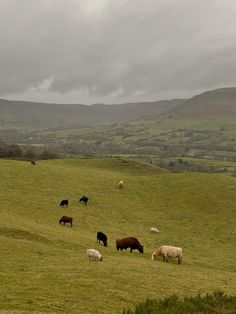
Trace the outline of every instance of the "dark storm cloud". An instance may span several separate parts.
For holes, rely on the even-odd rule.
[[[26,0],[0,0],[0,65],[1,71],[0,98],[5,95],[42,100],[69,102],[92,102],[101,100],[109,102],[116,102],[120,100],[131,100],[140,97],[147,100],[162,94],[166,97],[174,95],[182,97],[182,92],[191,94],[195,90],[204,90],[221,86],[236,85],[236,25],[235,21],[236,7],[235,1],[207,0],[203,1],[187,0],[120,0],[69,0],[42,0],[38,1]]]

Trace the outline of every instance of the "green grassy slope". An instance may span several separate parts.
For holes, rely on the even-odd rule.
[[[35,167],[26,162],[20,161],[0,160],[1,202],[0,246],[1,250],[0,284],[0,312],[33,313],[120,313],[123,308],[131,306],[147,298],[163,297],[175,293],[182,296],[195,294],[199,291],[205,292],[219,288],[230,294],[235,293],[236,286],[235,263],[236,256],[235,243],[236,178],[221,175],[197,174],[188,173],[172,174],[155,167],[123,160],[61,160],[39,161]],[[150,259],[152,251],[160,244],[180,245],[184,250],[183,263],[178,266],[173,260],[166,264],[162,260],[154,261]],[[137,237],[144,246],[144,254],[126,251],[115,251],[115,239],[129,235]],[[103,261],[96,262],[88,261],[85,252],[88,247],[98,249],[104,257]],[[99,229],[108,235],[109,246],[106,248],[96,243],[96,233]],[[74,216],[74,227],[58,225],[58,220],[64,214]],[[91,198],[87,207],[79,204],[78,199],[84,194]],[[68,198],[70,203],[68,208],[59,208],[59,200]],[[125,186],[123,190],[119,190],[115,187],[118,180],[124,180]],[[161,234],[151,234],[148,229],[152,226],[158,227]]]

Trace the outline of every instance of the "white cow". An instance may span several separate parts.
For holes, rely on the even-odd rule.
[[[153,227],[152,228],[151,226],[150,231],[154,233],[159,233],[160,232],[157,228]]]
[[[97,250],[93,249],[87,249],[87,250],[86,252],[89,260],[102,260],[102,256]]]
[[[178,264],[180,264],[182,260],[182,248],[173,246],[165,245],[161,246],[160,246],[157,250],[152,253],[151,259],[153,260],[157,258],[159,256],[163,256],[163,261],[168,262],[168,257],[171,258],[177,258],[178,260]]]

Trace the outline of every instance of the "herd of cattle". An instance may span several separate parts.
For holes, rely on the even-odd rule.
[[[157,250],[153,252],[151,258],[152,260],[157,259],[158,256],[163,256],[163,261],[168,262],[168,258],[177,258],[178,262],[178,264],[180,264],[182,260],[182,248],[173,246],[165,245],[161,245]],[[144,253],[143,245],[141,245],[137,238],[133,237],[124,237],[126,238],[116,239],[116,249],[121,251],[124,249],[130,248],[130,253],[133,250],[137,249],[140,253]],[[89,259],[98,260],[102,260],[102,255],[97,250],[93,249],[89,249],[88,248],[87,253]],[[97,231],[97,242],[103,241],[104,246],[107,246],[107,237],[103,232],[99,231],[98,233]]]
[[[168,263],[168,258],[175,258],[178,260],[178,264],[180,264],[182,260],[182,248],[173,246],[165,245],[161,245],[157,250],[152,253],[151,259],[153,260],[160,256],[163,256],[163,261]],[[131,253],[133,250],[137,250],[141,253],[145,252],[144,251],[143,245],[141,245],[137,238],[133,237],[124,237],[126,238],[116,239],[116,249],[121,250],[129,248]],[[101,254],[97,250],[88,248],[86,252],[89,260],[102,260],[103,258]],[[109,246],[108,245],[108,240],[107,235],[100,231],[97,231],[97,243],[102,242],[105,247]],[[64,225],[67,223],[73,226],[73,217],[63,215],[59,220],[59,224],[63,223]],[[82,196],[79,201],[87,206],[88,200],[89,200],[87,196]],[[69,200],[65,199],[60,202],[60,207],[69,206]],[[118,189],[122,189],[124,186],[124,182],[119,180],[118,186],[117,184]],[[158,229],[154,227],[150,227],[150,231],[154,233],[159,233]]]
[[[87,205],[88,201],[88,197],[86,196],[82,196],[79,201],[79,202],[84,204]],[[62,200],[60,203],[61,208],[62,207],[67,206],[69,205],[69,201],[68,199],[64,199],[66,200]]]

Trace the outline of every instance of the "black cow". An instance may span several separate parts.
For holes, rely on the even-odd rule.
[[[62,207],[67,206],[68,206],[69,201],[67,200],[63,200],[60,202],[60,206],[64,206]]]
[[[82,196],[79,201],[80,203],[84,203],[86,206],[88,202],[88,197],[86,196]]]
[[[65,223],[70,223],[72,228],[73,217],[64,216],[63,215],[59,221],[59,224],[64,223],[65,226]]]
[[[107,245],[107,237],[104,233],[99,231],[98,233],[97,231],[97,241],[99,244],[101,240],[106,248]]]

